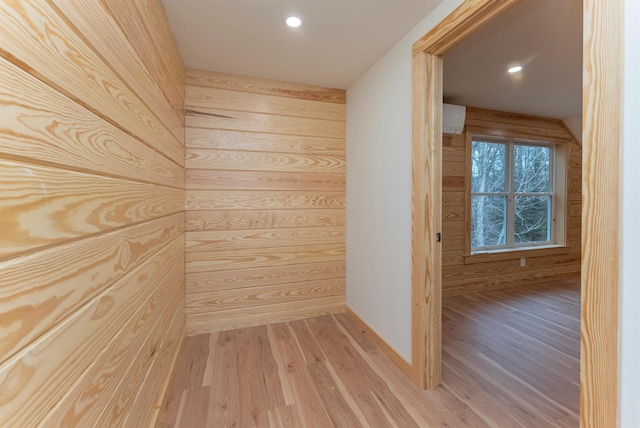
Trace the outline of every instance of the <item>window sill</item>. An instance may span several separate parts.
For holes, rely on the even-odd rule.
[[[491,251],[481,252],[464,256],[464,264],[471,264],[516,259],[526,257],[537,257],[564,254],[569,253],[571,247],[564,245],[554,245],[550,246],[511,249],[504,249]]]

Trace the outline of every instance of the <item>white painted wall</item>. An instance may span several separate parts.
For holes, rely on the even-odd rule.
[[[411,181],[412,45],[460,4],[463,0],[444,0],[426,17],[347,90],[347,238],[347,279],[346,300],[349,307],[407,360],[411,362]]]
[[[564,123],[578,140],[582,144],[582,117],[579,115],[572,117],[563,119]]]
[[[621,318],[621,363],[620,428],[640,428],[640,312],[637,307],[640,302],[640,223],[638,219],[640,215],[640,167],[640,144],[637,139],[640,134],[640,84],[638,80],[640,73],[640,52],[636,43],[640,38],[640,0],[625,0],[625,19],[624,80],[622,159],[623,171],[622,225]]]
[[[407,360],[411,359],[411,54],[411,44],[450,13],[463,0],[445,0],[366,73],[347,90],[347,305]],[[621,306],[621,380],[620,414],[622,428],[640,428],[640,312],[637,308],[640,297],[640,223],[637,219],[640,212],[640,144],[636,141],[640,132],[640,80],[640,52],[633,42],[640,39],[640,0],[625,0],[625,53],[623,153],[623,242]]]

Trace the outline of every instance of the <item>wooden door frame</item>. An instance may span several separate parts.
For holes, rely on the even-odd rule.
[[[619,145],[621,132],[622,18],[622,0],[583,0],[583,127],[582,298],[581,349],[581,427],[616,426],[618,402],[618,319],[620,229],[620,181],[617,173],[619,169]],[[412,372],[414,382],[423,389],[433,389],[441,383],[442,311],[442,273],[441,246],[436,234],[441,232],[442,188],[442,142],[441,107],[443,86],[442,77],[442,54],[518,0],[465,0],[459,7],[413,45],[412,172]]]

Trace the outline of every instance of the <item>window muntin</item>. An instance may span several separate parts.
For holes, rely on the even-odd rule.
[[[556,202],[554,183],[554,170],[555,148],[552,144],[519,140],[503,140],[473,136],[471,151],[471,252],[497,250],[554,244],[554,213]]]

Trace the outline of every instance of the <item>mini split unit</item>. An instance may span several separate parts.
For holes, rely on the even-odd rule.
[[[455,105],[443,103],[442,108],[442,132],[449,134],[461,134],[463,130],[465,121],[466,111],[466,106]]]

